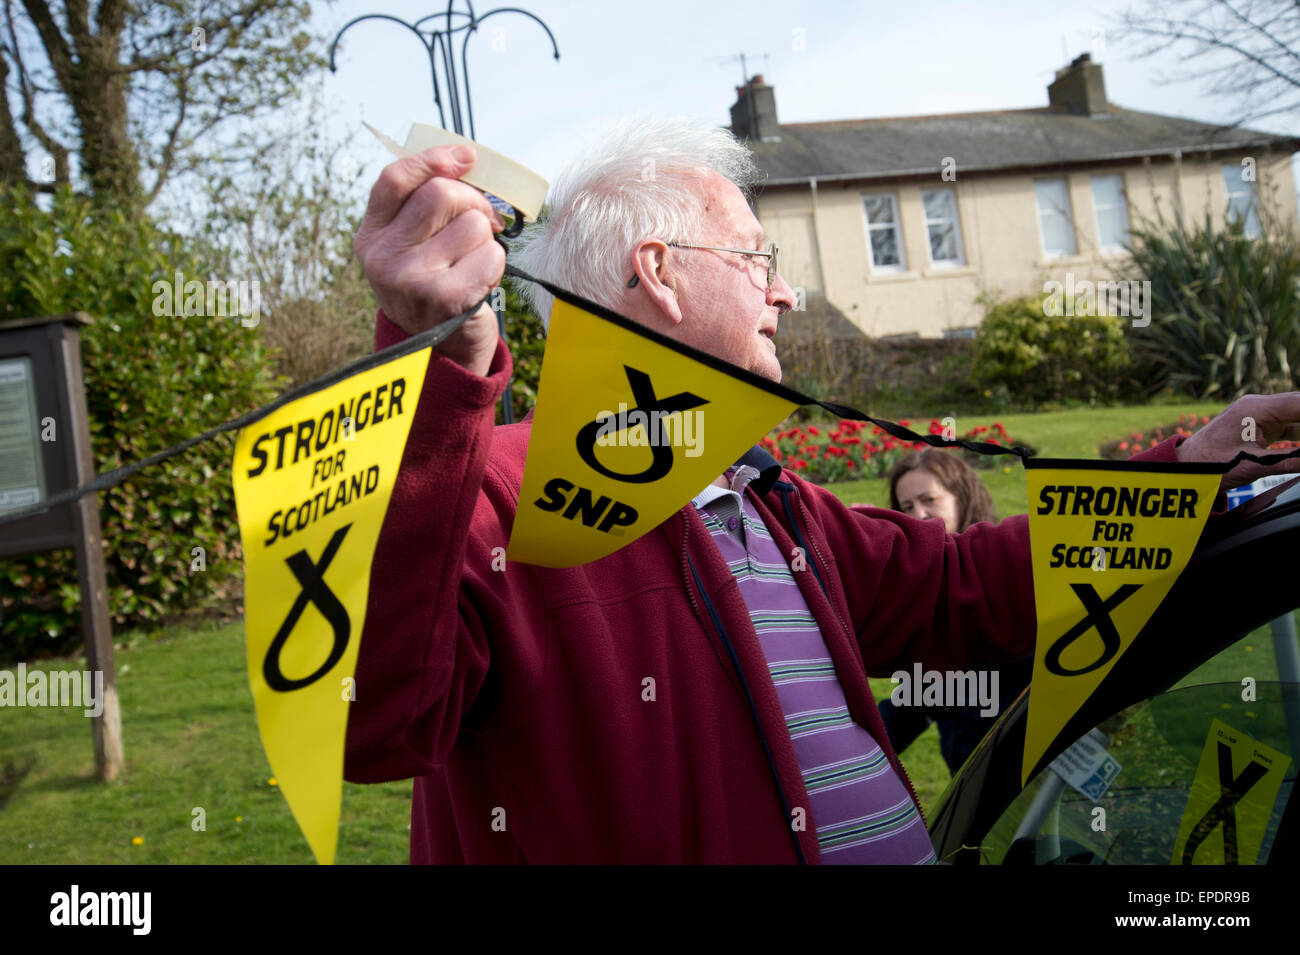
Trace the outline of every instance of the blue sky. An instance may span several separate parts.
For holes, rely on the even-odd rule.
[[[983,3],[918,0],[913,3],[665,0],[655,4],[569,0],[534,0],[520,5],[547,21],[562,55],[557,64],[544,31],[526,16],[504,13],[488,18],[468,46],[477,138],[552,180],[584,137],[628,115],[687,115],[726,126],[742,70],[735,54],[748,54],[750,73],[761,72],[775,88],[779,119],[792,122],[1043,106],[1054,71],[1085,50],[1104,66],[1108,98],[1125,107],[1216,122],[1232,120],[1231,103],[1210,100],[1193,81],[1164,85],[1157,81],[1183,68],[1175,57],[1135,58],[1137,46],[1117,32],[1117,15],[1132,3],[1005,0]],[[373,21],[352,27],[339,44],[338,73],[325,81],[330,131],[341,138],[366,120],[402,141],[412,121],[436,122],[427,55],[414,35],[395,24]],[[331,33],[362,13],[386,13],[410,21],[446,7],[427,0],[345,0],[317,8],[316,21]],[[367,133],[351,148],[368,184],[389,156]],[[1258,125],[1275,131],[1296,133],[1300,123],[1292,119]],[[478,4],[479,17],[494,7]]]

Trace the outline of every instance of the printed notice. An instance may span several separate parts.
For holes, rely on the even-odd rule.
[[[1101,799],[1121,770],[1121,766],[1109,753],[1106,748],[1107,739],[1101,731],[1094,729],[1054,759],[1049,768],[1075,790],[1095,803]]]
[[[30,358],[0,359],[0,513],[38,503],[46,497],[41,455],[40,427]]]

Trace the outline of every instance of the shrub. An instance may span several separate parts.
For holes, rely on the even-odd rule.
[[[266,402],[274,393],[258,328],[245,328],[237,317],[173,317],[154,315],[154,283],[182,272],[186,279],[210,277],[184,243],[141,217],[102,207],[64,190],[43,210],[24,190],[13,189],[0,215],[0,320],[83,310],[96,319],[82,334],[82,359],[95,471],[101,472],[141,458]],[[144,472],[100,496],[110,611],[115,625],[144,624],[212,606],[230,586],[241,556],[228,471],[234,435],[224,435]],[[80,626],[79,599],[74,557],[70,549],[0,561],[0,593],[4,614],[0,658],[23,658],[43,651],[61,652],[76,646]],[[191,574],[191,550],[198,545],[206,550],[206,571]]]
[[[1219,397],[1227,402],[1248,393],[1270,393],[1295,388],[1295,367],[1300,354],[1300,251],[1293,236],[1273,227],[1254,240],[1245,237],[1240,222],[1216,229],[1207,210],[1205,221],[1193,230],[1181,216],[1147,222],[1132,232],[1132,254],[1136,268],[1150,284],[1151,325],[1134,333],[1134,353],[1142,379],[1153,392],[1170,387],[1198,398]]]
[[[1132,393],[1131,362],[1124,328],[1128,320],[1104,315],[1046,315],[1042,296],[1032,296],[1011,300],[1000,300],[994,295],[984,295],[979,300],[986,312],[976,335],[975,375],[984,388],[992,392],[1005,392],[1014,404],[1035,408],[1042,403],[1079,401],[1108,403],[1122,400]]]

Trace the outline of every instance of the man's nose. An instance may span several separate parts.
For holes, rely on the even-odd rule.
[[[797,302],[797,296],[793,289],[779,273],[775,276],[772,288],[768,291],[767,301],[778,309],[778,314],[784,314],[794,309]]]

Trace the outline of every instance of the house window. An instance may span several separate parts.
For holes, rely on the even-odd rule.
[[[1091,181],[1093,202],[1097,225],[1100,251],[1107,253],[1122,252],[1129,237],[1129,222],[1122,175],[1112,175],[1092,176]]]
[[[892,194],[879,194],[862,197],[867,220],[872,263],[873,269],[896,271],[905,269],[896,197]]]
[[[1066,179],[1036,180],[1034,186],[1044,256],[1053,257],[1075,254],[1077,250],[1068,194]]]
[[[976,339],[978,330],[974,327],[959,327],[957,328],[944,329],[941,336],[946,339]]]
[[[931,264],[938,266],[959,266],[964,264],[964,259],[954,191],[950,188],[921,192],[929,244]]]
[[[1250,239],[1258,237],[1261,231],[1254,181],[1247,181],[1244,177],[1246,166],[1227,164],[1222,167],[1228,202],[1226,218],[1229,222],[1244,221],[1243,234]]]

